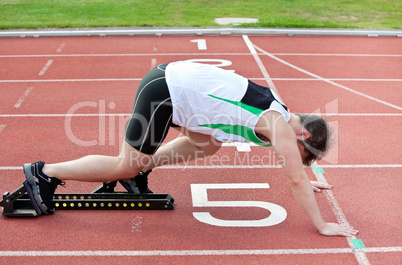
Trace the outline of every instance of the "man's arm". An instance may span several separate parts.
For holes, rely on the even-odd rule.
[[[320,233],[324,235],[337,235],[350,236],[358,232],[351,227],[332,223],[326,223],[322,217],[309,179],[303,167],[302,161],[299,150],[297,146],[296,136],[292,128],[287,124],[279,113],[275,112],[269,112],[263,115],[266,116],[264,120],[268,123],[261,127],[259,123],[259,133],[261,133],[270,140],[273,147],[282,164],[283,169],[290,184],[293,195],[309,218]]]

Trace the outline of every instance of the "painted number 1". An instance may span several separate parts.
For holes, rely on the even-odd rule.
[[[283,207],[272,203],[259,201],[208,201],[207,192],[208,189],[259,189],[263,188],[266,189],[270,186],[266,183],[236,183],[232,184],[228,183],[226,184],[191,184],[191,189],[193,204],[194,207],[259,207],[268,210],[271,214],[266,218],[258,220],[224,220],[213,217],[209,212],[193,212],[193,216],[199,221],[205,223],[216,226],[229,227],[263,227],[276,225],[282,222],[286,219],[287,213]]]
[[[207,50],[206,40],[204,39],[197,39],[195,40],[191,40],[191,42],[197,43],[199,51],[200,50]]]

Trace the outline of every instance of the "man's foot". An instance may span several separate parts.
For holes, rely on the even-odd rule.
[[[58,185],[65,185],[65,183],[58,179],[53,177],[49,177],[42,172],[42,169],[45,163],[42,161],[40,161],[35,163],[23,165],[24,172],[27,180],[25,185],[28,193],[31,198],[35,208],[40,210],[40,213],[49,214],[53,214],[55,210],[53,201],[53,197],[56,189]]]
[[[128,192],[136,194],[153,193],[148,187],[148,174],[152,172],[152,170],[150,170],[146,172],[141,171],[138,175],[132,178],[125,180],[121,180],[119,181],[120,183]]]

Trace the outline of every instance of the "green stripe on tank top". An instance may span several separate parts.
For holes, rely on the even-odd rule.
[[[250,112],[255,115],[258,116],[263,113],[263,110],[257,108],[243,103],[241,102],[228,100],[228,99],[221,98],[210,94],[208,94],[208,96],[224,101],[239,107]]]
[[[240,136],[244,138],[248,141],[253,142],[259,145],[264,147],[268,147],[272,145],[271,144],[265,143],[255,136],[254,131],[250,128],[245,126],[239,125],[219,124],[202,124],[201,127],[206,127],[214,129],[219,129],[226,133]]]
[[[206,127],[214,129],[219,129],[226,133],[240,136],[244,138],[248,141],[256,143],[258,145],[265,147],[271,146],[271,144],[266,143],[260,140],[254,133],[253,129],[246,126],[241,125],[219,124],[202,124],[198,126]],[[263,111],[263,110],[247,105],[243,103],[222,98],[211,95],[208,95],[214,98],[224,101],[239,107],[250,112],[258,117]]]

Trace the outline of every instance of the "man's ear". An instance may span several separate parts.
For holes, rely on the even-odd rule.
[[[296,134],[296,136],[300,138],[301,140],[308,139],[310,137],[310,133],[306,130],[304,129],[299,130]]]

